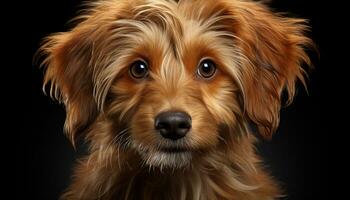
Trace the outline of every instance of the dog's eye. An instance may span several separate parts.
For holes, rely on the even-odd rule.
[[[131,65],[130,69],[130,73],[133,78],[137,79],[141,79],[147,77],[148,73],[148,66],[146,62],[141,60],[139,60],[135,62]]]
[[[206,59],[202,61],[201,62],[198,67],[198,71],[197,73],[202,77],[206,79],[208,79],[215,75],[216,70],[216,66],[214,62],[208,59]]]

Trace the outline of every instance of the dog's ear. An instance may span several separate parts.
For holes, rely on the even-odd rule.
[[[88,131],[91,124],[95,121],[99,112],[103,110],[105,98],[108,92],[108,84],[112,81],[111,72],[103,72],[104,68],[111,64],[112,57],[115,56],[115,51],[118,47],[119,42],[113,41],[117,39],[115,30],[119,28],[115,22],[120,19],[131,18],[131,8],[135,7],[134,1],[121,0],[118,2],[98,2],[85,4],[86,9],[82,10],[78,17],[74,19],[76,26],[68,32],[58,33],[46,38],[38,52],[38,56],[46,58],[41,63],[45,70],[44,85],[44,91],[49,88],[50,96],[64,103],[66,111],[65,131],[73,144],[79,136]],[[101,73],[105,76],[100,77]]]
[[[91,34],[88,29],[78,27],[68,32],[55,34],[47,38],[41,48],[41,53],[45,55],[45,59],[43,63],[45,69],[44,88],[49,87],[51,97],[52,97],[64,103],[66,111],[65,131],[73,144],[78,136],[85,131],[91,123],[96,118],[97,112],[97,108],[93,96],[92,71],[90,59],[91,59],[93,50],[93,43],[90,39]]]
[[[230,15],[234,16],[234,32],[238,39],[236,43],[245,58],[242,59],[241,74],[241,79],[243,90],[243,101],[246,117],[256,125],[260,133],[266,138],[270,138],[278,126],[282,92],[286,90],[287,98],[287,104],[291,103],[295,92],[295,81],[300,80],[305,86],[304,76],[306,75],[301,65],[310,66],[310,60],[305,49],[314,45],[309,38],[305,36],[305,32],[308,28],[305,24],[305,20],[289,18],[274,14],[266,7],[260,3],[254,2],[233,1],[236,5],[230,5]]]

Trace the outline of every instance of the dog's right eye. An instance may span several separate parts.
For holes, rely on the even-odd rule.
[[[208,59],[203,59],[205,60],[201,61],[198,67],[198,72],[197,72],[199,76],[205,79],[209,79],[215,75],[216,70],[216,66],[214,62],[212,60]]]
[[[145,61],[139,60],[133,63],[130,68],[130,74],[133,78],[138,79],[142,79],[148,76],[148,65]]]

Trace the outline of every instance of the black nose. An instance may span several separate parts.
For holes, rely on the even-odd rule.
[[[190,129],[191,129],[191,117],[187,114],[183,112],[177,112],[167,111],[169,112],[164,112],[159,114],[155,119],[155,127],[160,133],[163,137],[168,139],[175,140],[179,139],[185,136]]]

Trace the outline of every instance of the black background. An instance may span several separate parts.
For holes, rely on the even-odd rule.
[[[10,44],[5,54],[6,66],[15,72],[5,75],[11,81],[5,81],[3,93],[13,98],[5,98],[17,106],[5,107],[10,111],[7,117],[10,122],[4,125],[11,126],[10,133],[15,138],[11,140],[3,140],[3,146],[7,149],[11,149],[9,165],[16,173],[10,173],[10,179],[15,180],[7,185],[16,190],[10,194],[16,199],[57,199],[60,193],[67,187],[75,160],[83,153],[84,148],[80,147],[75,151],[62,132],[65,114],[63,107],[43,94],[41,89],[43,73],[36,65],[32,64],[33,55],[38,49],[41,39],[51,33],[65,31],[71,27],[67,22],[75,16],[81,5],[81,1],[73,0],[38,0],[34,2],[20,3],[18,5],[4,6],[4,10],[9,9],[9,14],[4,19],[9,35],[3,39]],[[329,83],[329,72],[333,64],[332,59],[333,53],[331,48],[329,36],[331,19],[322,10],[322,2],[315,0],[276,0],[269,4],[275,11],[288,12],[288,16],[293,16],[309,19],[312,29],[310,36],[315,42],[318,47],[320,58],[315,53],[311,53],[315,69],[311,72],[308,84],[308,95],[300,85],[294,103],[290,106],[282,109],[280,126],[272,141],[261,141],[258,146],[258,150],[273,175],[286,188],[289,200],[305,200],[316,199],[328,196],[329,146],[328,130],[326,124],[329,119],[325,120],[326,110],[324,104],[332,95]]]

